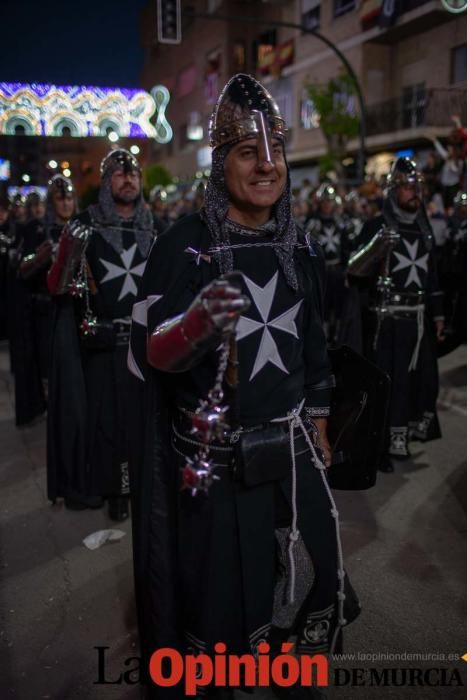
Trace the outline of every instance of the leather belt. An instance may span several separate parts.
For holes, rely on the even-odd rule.
[[[50,295],[43,293],[34,293],[30,296],[34,301],[43,302],[51,302],[51,298]]]
[[[425,303],[425,292],[415,293],[393,292],[388,300],[387,304],[393,306],[413,306],[415,307],[421,304]]]
[[[194,412],[180,408],[172,424],[172,446],[176,452],[182,456],[191,458],[196,454],[203,445],[201,442],[197,441],[191,433],[191,417]],[[210,451],[214,466],[232,467],[235,455],[235,445],[242,433],[257,431],[261,430],[270,425],[270,423],[264,423],[259,425],[235,430],[229,435],[229,441],[223,444],[219,443],[214,443],[210,444]],[[294,436],[295,442],[295,454],[298,456],[310,450],[302,432],[296,427]],[[289,432],[288,424],[284,423],[279,426],[285,433]]]
[[[131,319],[128,320],[124,319],[116,319],[118,320],[113,320],[113,324],[116,336],[116,341],[117,345],[127,345],[130,339]]]

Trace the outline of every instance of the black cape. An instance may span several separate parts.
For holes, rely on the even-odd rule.
[[[134,376],[132,387],[133,427],[131,431],[133,438],[130,453],[130,471],[136,599],[144,669],[152,652],[161,647],[184,648],[180,615],[179,564],[177,560],[178,535],[177,528],[178,474],[170,443],[171,413],[172,402],[170,376],[149,367],[146,361],[147,315],[149,311],[151,328],[180,312],[180,299],[188,286],[195,294],[219,274],[214,261],[197,257],[196,252],[206,252],[212,244],[209,230],[196,213],[184,219],[159,238],[150,255],[140,291],[138,303],[134,307],[129,359],[129,366]],[[322,255],[311,255],[305,248],[295,252],[295,260],[302,284],[306,287],[312,285],[316,316],[322,317],[324,266]],[[155,698],[179,697],[180,689],[154,689]],[[154,288],[164,290],[163,297],[154,294]]]
[[[127,495],[128,481],[126,471],[127,449],[125,408],[127,404],[127,376],[126,365],[127,347],[119,341],[97,348],[84,347],[79,328],[85,310],[83,300],[66,295],[55,297],[49,387],[49,404],[47,434],[47,460],[48,498],[53,501],[59,496],[86,503],[88,498]],[[124,275],[120,254],[95,229],[91,237],[87,250],[87,259],[99,292],[91,298],[92,311],[99,319],[112,320],[129,316],[135,295],[124,294],[123,284],[136,291],[136,285]],[[145,263],[144,257],[135,249],[133,255],[134,264],[141,268]],[[93,223],[87,210],[76,218],[88,226]],[[130,227],[126,233],[132,249],[136,248]],[[107,273],[101,260],[105,260],[109,269],[115,272],[111,275]]]

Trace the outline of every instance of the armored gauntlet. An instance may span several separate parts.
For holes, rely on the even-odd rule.
[[[40,269],[48,265],[51,259],[53,248],[53,243],[49,240],[45,240],[40,244],[35,253],[30,254],[24,257],[20,263],[19,272],[22,279],[27,280]]]
[[[351,256],[348,266],[348,273],[354,276],[363,277],[372,275],[378,262],[383,259],[389,248],[397,244],[400,238],[400,236],[395,229],[383,226],[365,246]]]
[[[91,233],[91,229],[80,222],[76,221],[65,227],[59,241],[57,256],[55,261],[49,271],[47,281],[49,292],[53,295],[58,295],[67,293],[75,275],[84,253]]]
[[[164,322],[158,326],[148,340],[147,354],[149,363],[157,369],[170,372],[182,372],[196,364],[207,351],[219,344],[224,334],[233,330],[240,316],[250,305],[249,299],[241,294],[240,287],[234,284],[237,273],[232,273],[212,282],[202,290],[185,313]]]

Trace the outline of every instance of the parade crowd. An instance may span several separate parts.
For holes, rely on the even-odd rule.
[[[324,473],[331,463],[333,445],[326,434],[334,377],[327,350],[346,345],[392,379],[381,453],[374,457],[380,471],[393,472],[395,460],[410,459],[410,442],[441,438],[436,406],[438,390],[437,358],[467,339],[467,198],[464,132],[459,124],[446,149],[440,142],[422,167],[406,157],[396,158],[384,178],[369,177],[361,185],[348,187],[330,177],[315,186],[306,180],[292,192],[284,147],[285,128],[277,106],[261,85],[248,76],[232,77],[222,94],[212,122],[213,166],[208,180],[178,191],[157,186],[144,201],[140,163],[129,151],[116,147],[102,160],[99,200],[80,213],[72,181],[60,174],[50,180],[45,201],[37,194],[0,199],[0,334],[8,340],[15,391],[16,426],[27,426],[47,415],[47,482],[49,499],[75,511],[107,506],[112,521],[128,519],[132,495],[136,590],[142,647],[175,646],[173,593],[178,571],[184,605],[184,633],[187,646],[208,652],[219,638],[241,653],[247,639],[252,650],[266,635],[273,649],[294,633],[303,654],[340,649],[342,628],[358,615],[359,604],[343,568],[337,512]],[[214,476],[205,443],[192,437],[212,429],[210,452],[218,471],[237,463],[233,448],[220,445],[225,386],[218,372],[235,388],[236,436],[242,450],[242,473],[229,478]],[[273,476],[255,461],[254,435],[259,427],[267,453]],[[243,114],[238,137],[228,136],[233,106]],[[185,489],[176,506],[172,482],[180,471]],[[292,467],[281,456],[284,434],[294,456]],[[210,491],[201,505],[188,492]],[[171,539],[175,522],[180,537],[176,546]],[[177,469],[167,469],[167,453]],[[244,600],[241,617],[235,603]],[[250,574],[240,581],[242,566]],[[252,93],[259,104],[250,109]]]
[[[71,180],[62,175],[55,175],[49,182],[45,199],[38,191],[9,198],[5,189],[0,195],[0,338],[8,339],[11,370],[14,376],[16,420],[17,427],[29,425],[46,414],[54,318],[57,314],[47,282],[47,274],[57,253],[60,235],[67,222],[84,220],[93,227],[86,213],[78,214],[78,200]],[[313,186],[308,178],[292,190],[291,211],[296,222],[320,243],[326,260],[327,275],[324,319],[327,339],[330,347],[346,344],[361,352],[371,340],[372,332],[366,323],[370,302],[360,284],[357,317],[351,301],[358,286],[349,275],[349,259],[364,243],[366,230],[375,228],[372,222],[384,223],[384,211],[389,192],[387,174],[378,178],[370,174],[360,186],[344,186],[332,176]],[[463,187],[466,177],[465,131],[459,126],[450,139],[446,150],[438,141],[421,168],[411,174],[416,182],[426,221],[426,230],[432,241],[432,257],[435,261],[437,291],[443,292],[443,302],[436,311],[437,319],[443,319],[443,330],[439,334],[438,355],[448,352],[465,339],[467,235],[467,188]],[[139,208],[144,214],[148,241],[175,223],[203,207],[206,179],[202,177],[189,186],[154,187],[145,203],[140,182],[134,183],[139,199]],[[120,317],[121,330],[130,323],[131,311],[143,265],[126,268],[123,288],[118,299],[111,299],[106,313],[112,318]],[[102,164],[103,188],[109,176],[108,165],[121,159],[125,166],[140,172],[136,159],[121,149],[114,149]],[[425,259],[411,255],[410,251],[405,265],[413,276],[410,284],[420,282],[417,270],[423,269]],[[118,221],[117,204],[107,192],[105,227],[110,226],[112,218]],[[52,488],[52,500],[58,495],[66,495],[65,502],[70,507],[89,507],[65,494]],[[100,506],[107,487],[101,486],[89,502]],[[137,257],[141,264],[149,250],[149,241]],[[125,268],[121,272],[108,270],[104,280],[117,278]],[[108,236],[108,244],[120,253],[120,242],[117,247]],[[71,292],[76,301],[82,295],[79,289]],[[121,309],[114,305],[124,298],[126,302]],[[133,227],[133,204],[128,213]],[[122,335],[124,347],[128,339],[128,332]],[[406,444],[402,449],[401,456],[408,455]],[[401,451],[393,448],[392,457]],[[399,432],[395,443],[401,444]]]

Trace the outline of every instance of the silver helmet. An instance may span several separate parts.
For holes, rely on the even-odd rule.
[[[54,192],[58,192],[64,197],[68,194],[75,194],[75,190],[72,181],[68,178],[61,174],[56,174],[49,180],[48,184],[47,197],[50,198]]]
[[[133,171],[137,171],[141,173],[141,168],[139,163],[135,156],[125,149],[120,148],[110,151],[103,159],[100,166],[100,170],[101,178],[119,169],[123,169],[125,173]]]
[[[228,81],[219,97],[210,120],[209,127],[210,144],[213,149],[249,138],[258,138],[258,155],[261,162],[273,162],[272,153],[272,138],[284,139],[287,129],[276,102],[266,89],[252,76],[245,74],[237,74]]]
[[[392,165],[386,181],[386,192],[389,193],[401,185],[412,184],[422,185],[424,181],[423,176],[417,169],[417,167],[414,161],[407,157],[399,157]]]
[[[318,202],[327,201],[333,202],[338,206],[342,205],[342,200],[335,187],[335,186],[329,183],[322,183],[316,192],[315,197]]]
[[[459,191],[458,191],[453,200],[453,204],[455,209],[456,209],[467,206],[467,191],[463,191],[461,190]]]

